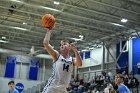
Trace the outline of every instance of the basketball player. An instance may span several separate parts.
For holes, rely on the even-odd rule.
[[[71,74],[73,69],[73,66],[80,66],[82,65],[82,61],[80,56],[77,50],[75,45],[74,44],[70,44],[67,40],[62,40],[60,43],[60,53],[52,48],[52,47],[49,43],[51,32],[52,31],[47,29],[47,32],[44,39],[44,47],[51,56],[53,60],[53,71],[51,76],[49,80],[48,81],[47,85],[45,86],[43,92],[41,93],[67,93],[66,89],[66,85],[67,87],[69,83],[71,78]],[[69,54],[69,53],[71,49],[74,53],[75,54],[75,58],[71,57]]]

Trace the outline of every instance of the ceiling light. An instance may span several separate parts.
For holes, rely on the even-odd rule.
[[[6,39],[6,37],[2,36],[2,39]]]
[[[2,43],[9,43],[7,41],[1,40],[0,41]]]
[[[86,49],[82,49],[84,50],[80,50],[83,52],[89,51]]]
[[[41,6],[40,7],[45,9],[54,11],[61,12],[60,10],[55,9],[47,7]]]
[[[80,41],[84,41],[82,39],[84,38],[79,38],[81,39],[77,38],[69,38],[70,40],[74,40],[75,42]]]
[[[51,56],[46,54],[38,54],[40,55],[36,55],[36,57],[48,59],[51,59]]]
[[[79,35],[79,37],[83,38],[83,35]]]
[[[61,3],[54,1],[54,4],[59,5]]]
[[[110,23],[117,26],[124,27],[123,25],[116,23]]]
[[[22,1],[16,0],[10,0],[16,2],[20,2]]]
[[[91,50],[96,49],[94,47],[90,47],[92,48],[88,48]]]
[[[23,30],[26,31],[28,29],[17,27],[11,27],[19,30]]]
[[[79,35],[80,39],[82,40],[84,36],[83,35]]]
[[[22,24],[26,25],[28,24],[24,22]]]
[[[121,18],[121,22],[125,23],[129,20],[123,18],[122,20]]]

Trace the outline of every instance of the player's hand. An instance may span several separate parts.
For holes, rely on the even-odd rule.
[[[51,29],[50,28],[46,28],[47,30],[47,32],[51,32]]]
[[[50,30],[54,27],[45,27],[49,30]]]
[[[53,30],[51,29],[55,27],[55,23],[54,25],[48,27],[44,27],[50,30]]]
[[[74,43],[69,44],[71,45],[71,50],[72,48],[73,52],[77,51],[77,49]]]

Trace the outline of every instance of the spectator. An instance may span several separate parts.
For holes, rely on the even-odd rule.
[[[129,76],[127,86],[128,84],[128,88],[130,88],[133,93],[133,89],[138,87],[139,85],[139,81],[134,77],[133,73],[130,73]]]
[[[137,64],[138,72],[139,75],[140,73],[140,60]]]
[[[104,90],[104,93],[110,93],[110,90],[114,90],[112,85],[111,82],[108,82],[107,86]]]
[[[18,90],[16,90],[14,81],[10,81],[9,83],[8,81],[9,91],[8,89],[7,93],[19,93]]]
[[[133,88],[131,87],[135,88],[139,85],[139,81],[135,78],[133,74],[129,74],[128,82],[129,88]]]
[[[91,92],[94,93],[99,93],[99,92],[96,87],[95,87],[93,91]]]
[[[115,75],[114,80],[112,84],[115,91],[117,91],[118,87],[116,83],[117,83],[117,75],[116,77]]]
[[[117,74],[116,77],[116,83],[118,87],[117,92],[118,93],[130,93],[130,90],[127,88],[128,87],[123,84],[124,80],[124,78],[122,74]]]

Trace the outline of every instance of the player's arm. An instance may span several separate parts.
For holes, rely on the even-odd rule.
[[[51,31],[47,29],[47,33],[46,33],[43,43],[45,51],[46,49],[47,51],[51,56],[54,61],[57,60],[58,56],[58,52],[55,50],[53,48],[49,43],[50,38],[51,34]]]
[[[76,47],[74,44],[71,44],[71,47],[75,55],[74,61],[74,65],[77,66],[82,66],[82,60]]]

